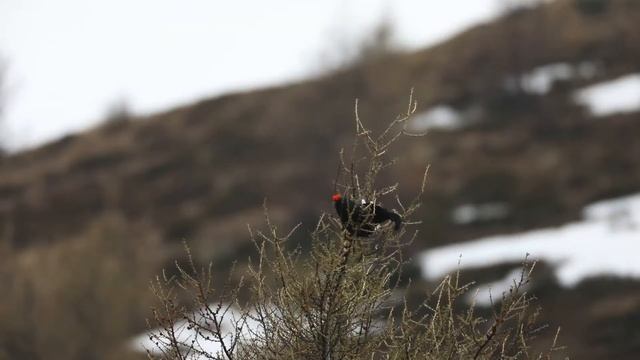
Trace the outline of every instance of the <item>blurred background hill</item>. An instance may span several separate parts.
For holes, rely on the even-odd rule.
[[[636,278],[640,273],[628,256],[640,248],[640,225],[636,202],[615,202],[606,208],[604,220],[613,233],[598,233],[597,246],[624,250],[587,252],[587,235],[566,244],[562,233],[552,233],[558,241],[546,251],[528,243],[519,247],[515,258],[476,260],[469,254],[471,268],[464,267],[469,245],[497,235],[514,235],[512,242],[540,229],[560,229],[590,218],[590,204],[640,193],[640,2],[629,0],[561,0],[511,5],[499,18],[466,30],[436,45],[416,51],[399,50],[389,38],[394,24],[384,23],[337,67],[304,81],[216,96],[148,115],[131,114],[125,102],[115,104],[102,125],[39,146],[3,155],[0,159],[0,229],[1,243],[0,358],[138,358],[126,345],[126,339],[144,330],[150,297],[147,290],[148,279],[183,255],[181,242],[186,239],[200,262],[212,260],[222,275],[234,259],[242,262],[252,253],[245,225],[261,226],[263,198],[268,198],[273,219],[283,227],[304,224],[294,240],[305,247],[308,230],[323,211],[331,211],[329,200],[340,148],[349,148],[353,132],[354,99],[359,99],[359,114],[365,123],[377,129],[405,110],[411,87],[420,106],[407,130],[427,136],[406,139],[397,150],[398,165],[384,173],[383,185],[401,182],[401,196],[410,196],[421,180],[423,165],[431,163],[427,195],[418,217],[424,221],[412,249],[414,279],[425,290],[434,280],[421,260],[435,254],[462,261],[463,277],[490,284],[509,275],[528,251],[541,262],[533,289],[544,309],[543,317],[552,327],[562,326],[561,340],[571,357],[581,359],[636,359],[640,354],[640,284]],[[585,257],[606,257],[615,266],[602,262],[569,284],[557,270],[572,259],[552,256],[566,252]],[[624,235],[625,247],[614,247],[613,236]],[[548,330],[539,340],[547,342],[554,332]],[[393,208],[393,198],[381,200]],[[172,86],[159,79],[158,86]],[[488,253],[502,253],[497,246]]]

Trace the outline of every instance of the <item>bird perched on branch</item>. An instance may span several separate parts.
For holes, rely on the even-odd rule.
[[[394,224],[394,230],[397,231],[401,228],[402,222],[401,216],[394,211],[390,211],[365,200],[355,201],[343,196],[340,194],[334,194],[332,198],[333,203],[343,225],[350,235],[355,235],[361,237],[367,237],[371,236],[379,225],[391,220]]]

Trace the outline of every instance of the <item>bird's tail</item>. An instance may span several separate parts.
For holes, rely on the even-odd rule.
[[[389,216],[394,223],[394,230],[396,231],[400,230],[400,229],[402,225],[402,219],[400,215],[393,211],[389,211]]]

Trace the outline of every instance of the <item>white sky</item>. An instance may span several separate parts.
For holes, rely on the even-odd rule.
[[[272,0],[268,1],[168,0],[0,0],[0,53],[8,64],[4,119],[4,139],[12,149],[28,147],[94,125],[101,120],[109,107],[124,99],[133,112],[139,114],[157,111],[218,94],[297,80],[321,70],[327,54],[336,57],[335,51],[363,36],[386,15],[394,24],[399,44],[410,49],[439,41],[467,27],[495,16],[504,0]]]

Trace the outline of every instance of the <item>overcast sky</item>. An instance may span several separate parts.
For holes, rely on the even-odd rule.
[[[226,92],[276,84],[299,79],[321,71],[328,59],[340,57],[340,49],[368,33],[385,17],[393,23],[398,43],[406,48],[417,48],[442,40],[467,27],[495,16],[504,0],[268,0],[243,0],[229,1],[207,0],[0,0],[0,53],[8,65],[8,77],[4,128],[5,138],[13,149],[32,146],[96,124],[114,104],[125,101],[134,113],[141,114],[158,111]]]

